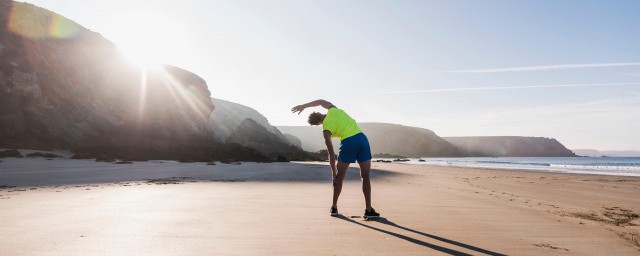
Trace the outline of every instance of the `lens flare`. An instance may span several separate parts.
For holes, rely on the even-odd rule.
[[[8,30],[15,34],[31,39],[43,39],[50,38],[65,39],[74,37],[80,30],[80,26],[76,23],[64,17],[35,6],[30,4],[14,2],[7,21]]]
[[[200,123],[208,123],[213,106],[206,103],[211,101],[208,97],[208,93],[200,90],[206,90],[206,85],[204,80],[192,79],[190,72],[186,77],[181,69],[166,65],[151,69],[141,69],[141,77],[139,90],[137,115],[139,123],[144,124],[148,119],[160,118],[185,124],[195,125],[195,127]],[[159,116],[153,113],[157,110],[166,113],[175,113]],[[170,111],[164,111],[163,109],[170,109]]]
[[[55,15],[52,19],[51,25],[49,29],[49,36],[56,38],[70,38],[75,36],[79,31],[80,26],[76,23],[66,18],[59,15]]]

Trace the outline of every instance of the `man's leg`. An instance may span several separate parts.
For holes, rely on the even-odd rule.
[[[337,166],[337,175],[335,179],[333,181],[333,203],[332,208],[337,208],[337,202],[342,189],[343,182],[346,176],[347,170],[349,166],[349,163],[345,163],[338,161]]]
[[[358,163],[360,167],[360,173],[362,181],[362,190],[365,198],[366,210],[369,211],[372,209],[371,204],[371,188],[369,172],[371,167],[371,161],[369,160],[370,161],[358,162]]]

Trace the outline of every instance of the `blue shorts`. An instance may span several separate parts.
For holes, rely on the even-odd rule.
[[[372,159],[370,147],[367,137],[362,133],[357,134],[342,140],[340,146],[338,159],[340,162],[347,163],[363,162],[368,161]]]

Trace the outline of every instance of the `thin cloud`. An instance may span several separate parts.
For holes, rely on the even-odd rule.
[[[448,72],[459,73],[492,73],[515,72],[538,71],[556,70],[567,69],[589,68],[612,67],[639,66],[640,66],[640,62],[627,62],[625,63],[602,63],[580,64],[551,65],[539,66],[528,66],[516,67],[504,68],[482,69],[458,70],[450,71]]]
[[[496,86],[488,87],[474,87],[452,88],[441,88],[429,89],[407,90],[386,91],[378,92],[381,93],[395,94],[412,93],[436,93],[447,92],[468,91],[491,90],[500,90],[521,89],[544,88],[576,87],[584,87],[607,86],[628,86],[632,85],[635,86],[640,85],[640,82],[633,82],[631,83],[603,83],[581,84],[561,84],[539,85],[517,86],[504,86],[500,87]]]

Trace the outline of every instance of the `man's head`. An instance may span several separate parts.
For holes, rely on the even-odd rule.
[[[314,112],[309,115],[308,122],[311,125],[318,125],[322,124],[323,120],[327,116],[318,112]]]

